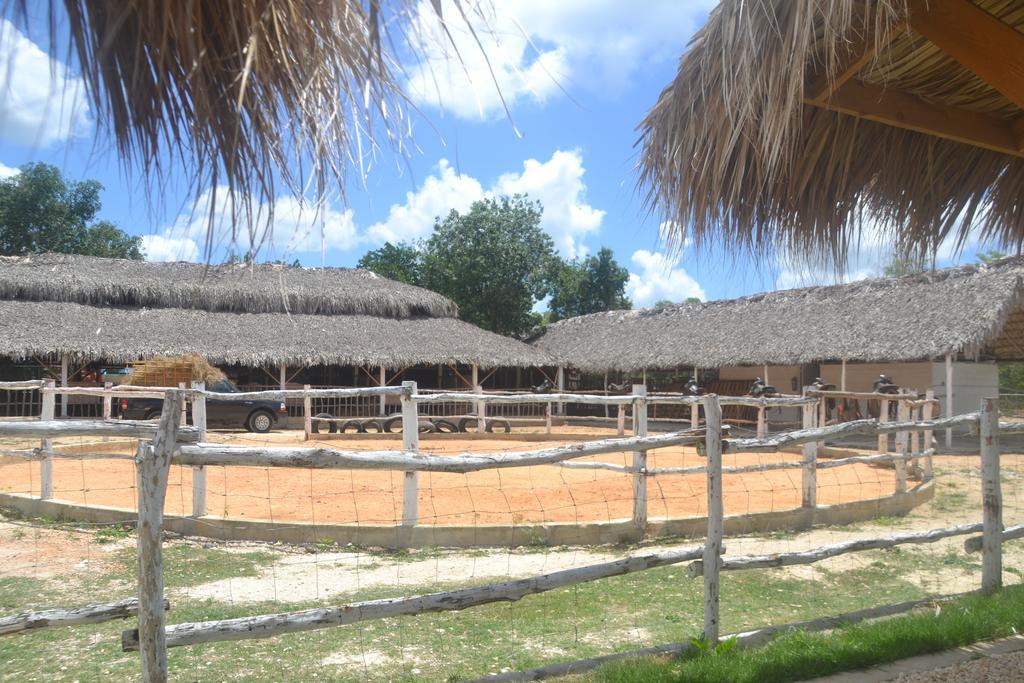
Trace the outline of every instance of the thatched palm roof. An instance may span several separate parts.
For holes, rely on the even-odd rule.
[[[342,268],[306,269],[267,264],[206,266],[192,263],[162,263],[58,254],[42,254],[24,257],[0,257],[0,299],[71,302],[91,305],[197,309],[201,310],[258,313],[296,313],[330,315],[349,314],[399,318],[415,316],[454,317],[459,312],[454,302],[434,292],[381,277],[365,270]]]
[[[715,368],[734,365],[795,364],[844,359],[855,361],[899,361],[925,359],[973,349],[984,349],[1004,360],[1024,360],[1024,316],[1021,306],[1024,289],[1024,258],[1003,259],[990,267],[971,265],[898,278],[872,279],[849,284],[778,291],[734,299],[631,311],[615,311],[572,318],[552,324],[535,345],[564,363],[589,372],[685,367]]]
[[[674,245],[689,237],[705,247],[717,241],[732,251],[778,252],[811,260],[830,259],[842,264],[848,250],[870,228],[910,254],[930,256],[946,237],[962,244],[973,224],[976,237],[1020,249],[1024,236],[1024,118],[1024,1],[1008,0],[723,0],[682,56],[677,73],[640,125],[641,183],[651,205],[665,218]]]
[[[68,354],[78,359],[124,363],[148,356],[198,354],[216,364],[233,363],[252,365],[285,363],[294,366],[326,364],[383,366],[393,368],[422,364],[476,363],[482,367],[527,367],[553,364],[545,353],[519,341],[497,335],[451,317],[399,319],[361,315],[336,316],[270,313],[234,313],[179,309],[130,309],[90,306],[74,303],[0,300],[0,355],[20,359]]]

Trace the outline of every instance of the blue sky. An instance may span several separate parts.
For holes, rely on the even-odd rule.
[[[834,281],[836,274],[805,267],[797,269],[684,249],[676,261],[666,258],[658,238],[658,220],[646,213],[635,185],[635,128],[671,77],[687,41],[706,19],[713,0],[650,0],[642,5],[613,0],[498,0],[483,37],[501,90],[512,111],[507,117],[486,66],[465,35],[456,34],[466,65],[448,62],[440,39],[424,61],[407,65],[406,85],[422,115],[413,122],[418,151],[404,161],[382,154],[366,176],[349,181],[345,198],[333,197],[323,219],[323,236],[312,211],[295,198],[282,195],[275,204],[274,242],[260,253],[271,258],[300,259],[305,266],[353,266],[363,253],[387,241],[414,240],[429,233],[435,216],[466,209],[473,200],[492,194],[524,192],[545,204],[544,225],[565,257],[582,256],[608,245],[631,273],[628,292],[638,306],[664,299],[721,299],[774,288]],[[138,178],[125,175],[116,153],[96,142],[94,120],[81,94],[81,83],[70,69],[52,61],[35,42],[8,24],[0,24],[0,45],[8,58],[14,50],[14,66],[0,77],[0,175],[34,160],[57,164],[70,179],[95,178],[104,184],[102,217],[143,238],[148,256],[155,260],[201,260],[204,204],[195,213],[181,178],[150,204]],[[882,246],[870,244],[855,258],[844,280],[876,274],[887,254]],[[430,40],[429,2],[424,2],[423,34]],[[948,249],[938,253],[940,266],[953,262]],[[959,260],[973,261],[976,248],[970,247]]]

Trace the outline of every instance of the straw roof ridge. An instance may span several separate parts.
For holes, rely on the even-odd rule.
[[[214,312],[281,313],[321,315],[363,315],[393,318],[430,317],[457,317],[458,309],[454,302],[435,292],[391,280],[362,269],[336,268],[308,269],[269,264],[246,264],[206,265],[184,262],[164,263],[48,253],[22,257],[0,257],[0,299],[35,301],[71,302],[89,305],[192,309]]]
[[[482,367],[533,367],[553,364],[553,359],[538,348],[478,328],[454,317],[408,317],[400,319],[366,315],[331,316],[302,314],[215,312],[194,309],[101,307],[69,302],[0,300],[0,356],[22,359],[68,354],[77,360],[125,363],[156,356],[199,355],[214,364],[239,364],[255,366],[282,363],[293,366],[326,365],[370,365],[396,369],[422,364],[476,364]]]
[[[686,366],[715,367],[764,364],[798,364],[840,359],[868,361],[918,360],[982,347],[1000,336],[1011,317],[1020,315],[1024,294],[1024,257],[1011,257],[989,264],[975,264],[894,278],[876,278],[852,283],[767,292],[733,299],[629,311],[611,311],[568,319],[552,324],[534,344],[561,361],[586,371],[635,370]]]

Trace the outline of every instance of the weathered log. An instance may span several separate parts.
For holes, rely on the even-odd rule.
[[[713,394],[706,397],[705,401],[707,476],[706,486],[707,494],[707,532],[700,565],[707,568],[704,579],[703,637],[712,646],[718,642],[720,623],[720,571],[722,564],[724,529],[724,506],[722,476],[722,462],[723,444],[721,436],[722,412],[717,397]]]
[[[409,381],[402,384],[407,390],[401,397],[401,405],[403,432],[403,448],[415,459],[419,458],[419,424],[418,407],[413,399],[417,393],[417,386],[415,382]],[[414,526],[418,520],[418,471],[405,471],[403,478],[403,526]]]
[[[16,437],[37,437],[50,439],[77,436],[105,436],[150,439],[157,433],[158,423],[154,421],[104,420],[39,420],[37,421],[0,421],[0,435]],[[178,442],[197,442],[199,435],[197,430],[191,427],[182,427],[178,433]]]
[[[44,380],[27,380],[25,381],[8,381],[0,382],[0,391],[14,391],[25,390],[42,389],[44,385]]]
[[[207,390],[203,392],[207,398],[221,400],[274,400],[281,401],[291,398],[340,398],[366,396],[385,396],[389,395],[402,396],[403,388],[399,386],[370,386],[366,387],[326,389],[309,389],[271,390],[251,392],[221,393]]]
[[[136,616],[138,607],[138,598],[130,598],[111,603],[89,605],[84,607],[30,611],[7,617],[0,617],[0,636],[9,635],[26,631],[48,627],[79,625],[99,623]],[[164,600],[164,611],[170,609],[169,601]]]
[[[595,469],[606,470],[621,473],[632,473],[636,471],[631,467],[613,463],[601,462],[578,462],[566,461],[564,462],[552,463],[556,466],[571,469]]]
[[[887,548],[905,544],[931,543],[954,536],[976,533],[982,529],[982,524],[975,523],[921,532],[904,533],[882,538],[862,539],[828,545],[800,552],[761,555],[721,557],[722,570],[738,570],[812,564],[832,557],[863,550]],[[692,577],[700,576],[703,568],[695,563],[689,567],[689,572]]]
[[[647,450],[637,449],[632,452],[631,480],[633,496],[633,509],[632,520],[634,525],[642,532],[646,528],[648,513],[647,458]],[[636,437],[645,437],[648,433],[648,405],[646,401],[647,391],[646,385],[633,385],[633,395],[637,399],[634,405],[634,411],[633,430]]]
[[[193,446],[182,446],[177,449],[174,460],[181,465],[267,466],[330,469],[386,469],[402,471],[421,471],[463,473],[495,468],[516,467],[551,464],[580,457],[641,449],[652,449],[699,442],[702,438],[685,431],[654,436],[605,439],[564,445],[552,448],[528,451],[491,454],[465,453],[442,456],[425,455],[417,457],[408,452],[388,450],[380,451],[346,451],[327,448],[279,448],[256,446],[231,446],[220,444],[200,444]]]
[[[830,460],[820,460],[817,464],[817,469],[826,469],[840,467],[855,464],[870,464],[888,462],[897,462],[910,460],[914,456],[910,454],[887,453],[872,455],[860,455]]]
[[[20,450],[0,448],[0,455],[20,458],[29,461],[42,461],[47,459],[62,460],[124,459],[133,460],[137,457],[133,454],[119,453],[64,453],[53,451],[46,451],[41,448],[36,448]]]
[[[1016,525],[1004,529],[1000,536],[1002,542],[1024,538],[1024,525]],[[965,551],[969,553],[980,552],[983,546],[983,536],[975,536],[965,540],[964,545]]]
[[[49,456],[53,449],[53,442],[49,434],[43,434],[40,444],[40,450],[44,456],[40,463],[40,498],[45,500],[53,497],[52,460]],[[40,423],[55,423],[55,408],[56,396],[52,393],[43,393],[41,399],[41,408]],[[50,389],[54,388],[54,380],[44,380],[44,387]]]
[[[478,394],[474,392],[442,392],[431,394],[420,394],[414,399],[419,403],[455,402],[508,404],[523,403],[542,403],[546,402],[567,403],[604,404],[615,405],[631,404],[634,399],[631,395],[613,396],[606,396],[589,394],[549,393],[538,394],[530,393],[506,394]]]
[[[747,473],[786,469],[801,468],[804,464],[800,461],[781,461],[768,463],[759,463],[741,466],[723,466],[721,470],[723,474],[732,474]],[[647,470],[648,476],[697,474],[707,472],[707,465],[696,465],[698,466],[678,467],[652,468]]]
[[[108,389],[99,387],[63,387],[45,388],[41,391],[45,394],[51,393],[56,395],[71,396],[95,397],[102,398],[106,397],[129,398],[164,398],[166,391],[171,390],[177,390],[177,388],[138,387],[123,385],[119,385],[115,388]]]
[[[521,579],[453,591],[408,597],[373,600],[332,607],[214,621],[174,624],[166,628],[167,647],[172,647],[212,642],[263,638],[397,616],[447,611],[457,611],[484,604],[517,601],[527,595],[542,593],[561,587],[689,561],[701,557],[704,547],[695,547],[633,557]],[[122,646],[125,651],[137,650],[139,645],[138,630],[132,629],[122,633]]]
[[[1002,587],[1002,557],[1001,536],[1003,528],[1002,517],[1002,496],[1000,474],[999,398],[986,398],[981,400],[980,438],[983,520],[982,547],[982,579],[981,586],[984,593],[993,593]]]

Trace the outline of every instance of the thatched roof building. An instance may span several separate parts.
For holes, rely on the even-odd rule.
[[[586,372],[631,371],[685,367],[714,368],[739,365],[794,365],[831,360],[870,361],[911,361],[973,351],[1004,360],[1024,360],[1024,258],[1010,258],[989,266],[971,265],[897,278],[880,278],[839,285],[778,291],[728,300],[670,306],[663,309],[606,312],[577,317],[554,323],[534,345],[559,360]]]
[[[354,269],[332,268],[314,270],[265,264],[208,266],[186,263],[157,263],[50,254],[27,257],[0,257],[0,355],[18,359],[67,355],[83,360],[102,360],[119,363],[156,355],[200,354],[214,363],[312,365],[368,365],[395,368],[424,364],[473,364],[483,367],[527,367],[551,364],[549,358],[539,350],[518,341],[488,332],[457,319],[457,306],[442,295]]]
[[[962,245],[969,234],[1019,249],[1024,239],[1024,82],[1024,0],[722,0],[681,58],[676,76],[640,125],[641,183],[652,206],[665,218],[675,244],[688,237],[705,246],[717,241],[731,251],[777,251],[814,261],[829,259],[842,264],[850,247],[869,230],[878,231],[898,248],[927,257],[947,238]]]

